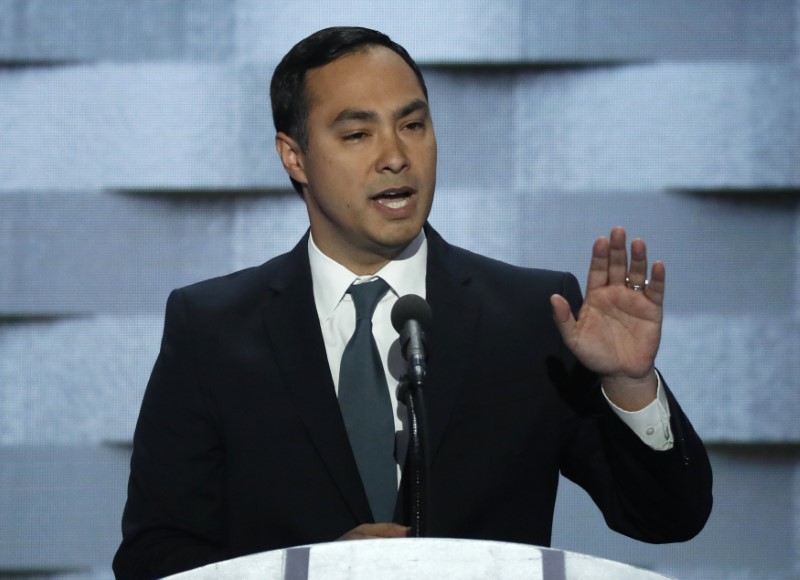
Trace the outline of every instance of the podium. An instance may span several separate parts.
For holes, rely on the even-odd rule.
[[[428,538],[364,540],[316,544],[260,553],[212,564],[171,576],[171,580],[216,580],[220,579],[253,580],[411,580],[438,578],[453,580],[669,580],[666,576],[620,563],[581,554],[527,545],[492,541]]]

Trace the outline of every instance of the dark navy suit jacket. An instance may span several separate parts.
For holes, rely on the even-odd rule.
[[[113,565],[119,578],[154,577],[249,553],[332,540],[372,518],[340,414],[313,298],[306,237],[290,252],[257,267],[174,291],[168,300],[163,343],[144,397],[134,439],[128,497],[123,519],[123,540]],[[581,299],[578,284],[571,274],[514,267],[446,244],[428,225],[427,299],[433,310],[426,392],[430,447],[431,510],[428,527],[430,536],[488,539],[549,545],[559,472],[583,486],[601,509],[610,528],[650,543],[686,540],[701,530],[711,510],[711,472],[704,447],[669,391],[675,447],[667,452],[652,451],[608,409],[595,376],[581,367],[564,345],[553,322],[549,297],[560,292],[578,309]],[[403,522],[405,483],[401,483],[396,521]]]

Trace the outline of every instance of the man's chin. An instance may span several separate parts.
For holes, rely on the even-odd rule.
[[[413,225],[408,224],[394,232],[388,232],[377,240],[380,247],[379,252],[384,255],[389,256],[391,260],[408,247],[416,238],[419,234],[422,228],[422,224]]]

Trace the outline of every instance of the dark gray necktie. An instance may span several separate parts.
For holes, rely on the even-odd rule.
[[[372,332],[372,316],[377,304],[390,287],[386,282],[379,278],[374,281],[350,286],[348,291],[353,297],[356,313],[356,328],[344,351],[341,361],[338,398],[348,435],[374,518],[376,522],[392,522],[397,490],[396,463],[394,459],[395,432],[391,402],[383,366]]]

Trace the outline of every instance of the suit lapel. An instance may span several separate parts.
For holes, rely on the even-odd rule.
[[[428,244],[428,260],[426,276],[426,295],[432,311],[431,329],[428,333],[428,372],[424,388],[428,428],[426,455],[429,463],[435,463],[437,451],[447,429],[453,409],[463,388],[466,373],[473,355],[477,325],[481,312],[480,304],[471,287],[471,279],[469,271],[452,249],[430,226],[426,225],[425,231]],[[410,523],[407,519],[411,490],[409,462],[405,463],[398,504],[395,511],[396,521]],[[433,497],[429,510],[434,511],[436,502]]]
[[[313,296],[312,282],[308,260],[306,235],[286,257],[286,264],[272,279],[272,293],[263,311],[265,328],[285,385],[305,426],[311,440],[341,494],[357,521],[368,522],[373,519],[350,446],[335,393]]]
[[[285,385],[305,426],[313,444],[354,517],[358,522],[371,522],[372,516],[351,449],[336,397],[314,302],[306,235],[286,257],[285,263],[271,278],[271,293],[263,312],[264,325]],[[480,314],[480,304],[471,290],[469,273],[447,243],[427,225],[428,259],[426,279],[427,297],[433,312],[429,349],[429,370],[425,392],[429,423],[429,458],[433,460],[462,387],[475,340],[474,335]]]
[[[476,330],[481,311],[480,304],[471,288],[471,277],[462,262],[452,249],[429,225],[425,230],[428,241],[428,262],[426,282],[427,298],[432,310],[432,326],[429,336],[429,352],[428,375],[425,390],[429,427],[429,459],[434,462],[437,449],[446,430],[452,410],[462,389],[469,361],[473,359]]]

